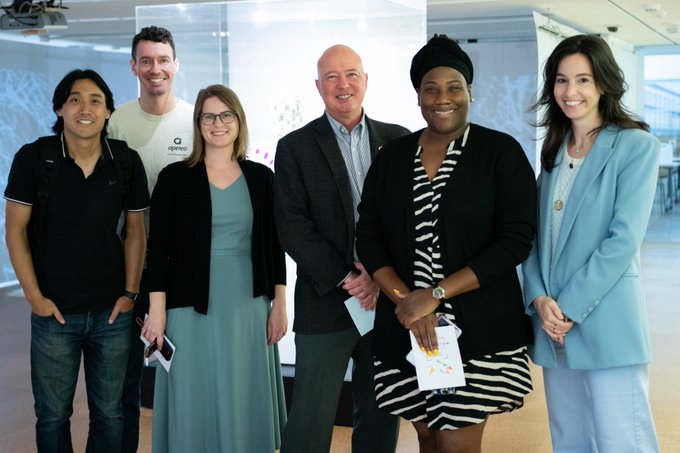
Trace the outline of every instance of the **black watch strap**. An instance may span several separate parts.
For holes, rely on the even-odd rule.
[[[139,294],[125,290],[124,290],[122,295],[128,298],[134,303],[136,303],[139,297]]]

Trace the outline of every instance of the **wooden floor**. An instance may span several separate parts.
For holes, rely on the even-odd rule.
[[[642,251],[643,269],[646,285],[654,358],[650,368],[650,396],[661,449],[665,453],[680,452],[680,357],[680,224],[680,204],[674,210],[664,215],[655,207]],[[30,387],[29,348],[29,308],[20,291],[4,289],[0,291],[0,406],[0,453],[26,453],[35,451],[33,401]],[[488,453],[539,453],[551,451],[540,368],[533,368],[534,390],[526,400],[525,407],[515,412],[491,417],[485,432],[484,451]],[[87,430],[87,410],[82,381],[80,382],[74,405],[72,429],[75,452],[83,452]],[[418,452],[416,436],[410,424],[403,422],[397,450],[400,453]],[[331,451],[335,453],[347,453],[351,451],[350,445],[351,429],[336,426]],[[143,408],[140,453],[151,452],[150,439],[152,411]]]

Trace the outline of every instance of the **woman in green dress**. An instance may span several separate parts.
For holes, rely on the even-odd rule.
[[[273,172],[264,165],[246,160],[248,134],[245,114],[236,93],[221,85],[212,85],[200,91],[195,103],[193,152],[183,161],[169,165],[160,174],[152,197],[147,265],[150,278],[150,310],[142,331],[143,336],[161,347],[164,332],[176,347],[170,370],[157,369],[155,386],[152,443],[154,451],[165,452],[272,452],[280,446],[280,434],[287,418],[277,343],[286,334],[287,322],[285,303],[285,258],[273,226],[272,192]]]

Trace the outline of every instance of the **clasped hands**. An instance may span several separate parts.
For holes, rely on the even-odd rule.
[[[438,346],[437,337],[435,329],[438,325],[437,318],[434,313],[441,302],[432,296],[432,288],[425,288],[406,293],[395,291],[397,301],[396,304],[395,313],[401,324],[412,332],[421,350],[429,355],[438,355]]]
[[[553,342],[562,345],[564,344],[564,339],[567,334],[573,327],[575,323],[562,312],[556,300],[547,296],[538,296],[533,302],[534,307],[540,318],[542,328],[547,334]]]

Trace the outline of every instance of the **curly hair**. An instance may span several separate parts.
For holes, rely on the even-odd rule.
[[[143,27],[140,32],[133,37],[131,55],[132,59],[136,61],[136,50],[137,46],[140,41],[148,41],[167,44],[171,45],[174,60],[176,56],[175,44],[171,32],[164,28],[155,26]]]

